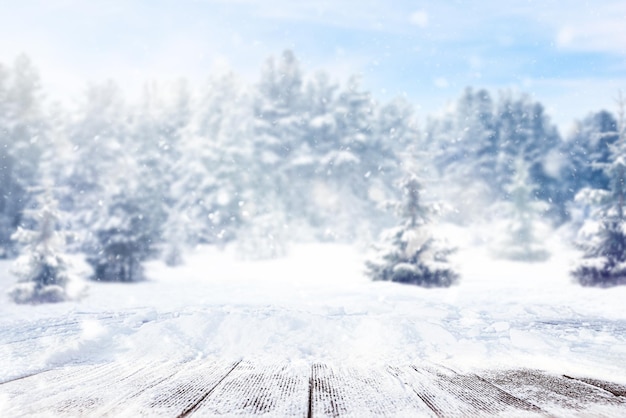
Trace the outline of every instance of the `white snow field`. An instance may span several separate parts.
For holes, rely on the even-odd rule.
[[[330,244],[300,245],[292,248],[287,258],[268,261],[239,261],[233,251],[202,247],[186,255],[186,265],[171,269],[158,261],[147,264],[149,280],[136,284],[89,283],[86,295],[78,301],[40,305],[15,305],[5,297],[0,306],[0,382],[58,367],[109,363],[183,361],[218,359],[274,363],[322,362],[332,364],[370,366],[432,362],[463,372],[524,368],[626,383],[626,287],[604,289],[580,287],[568,278],[568,263],[577,253],[563,249],[556,238],[550,246],[554,254],[547,262],[530,264],[491,260],[480,247],[459,251],[455,257],[462,279],[452,288],[430,289],[385,282],[371,282],[364,274],[363,253],[352,247]],[[9,261],[1,264],[0,287],[3,293],[16,281],[8,272]],[[0,413],[4,407],[0,389]]]

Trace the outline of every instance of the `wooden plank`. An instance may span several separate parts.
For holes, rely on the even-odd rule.
[[[60,400],[69,398],[79,388],[87,386],[116,372],[119,366],[112,364],[100,364],[102,365],[75,366],[52,370],[15,380],[2,385],[2,389],[4,397],[3,414],[10,416],[19,416],[29,414],[45,408],[41,403],[45,401],[47,405],[51,400],[56,399]]]
[[[563,375],[563,377],[580,381],[584,382],[584,383],[598,387],[611,393],[616,396],[626,397],[626,385],[619,384],[602,380],[582,377],[574,377],[566,375]]]
[[[309,386],[309,366],[305,363],[294,363],[266,365],[259,365],[245,360],[239,364],[213,391],[200,402],[190,415],[194,417],[212,417],[225,414],[250,416],[257,415],[283,417],[306,417],[308,412]]]
[[[515,370],[467,374],[461,374],[444,367],[432,365],[393,367],[354,367],[299,363],[261,365],[248,361],[223,361],[215,359],[201,359],[182,364],[175,362],[154,363],[147,361],[69,367],[47,371],[1,384],[3,416],[51,415],[56,416],[207,416],[226,415],[298,417],[389,416],[479,416],[492,415],[509,416],[553,414],[559,416],[626,416],[626,386],[594,379],[554,375],[534,370]]]
[[[96,367],[84,366],[55,371],[23,379],[7,385],[10,389],[8,398],[9,410],[18,411],[20,415],[33,414],[50,414],[56,416],[66,416],[101,415],[113,406],[118,401],[157,384],[173,374],[173,365],[165,363],[156,366],[149,363],[141,363],[123,364],[117,363]]]
[[[224,378],[235,369],[239,361],[220,361],[213,359],[202,359],[189,362],[175,368],[175,374],[153,386],[145,386],[140,390],[126,395],[115,402],[115,406],[105,411],[108,416],[165,416],[170,417],[185,416],[195,409],[200,402],[207,397]]]
[[[473,374],[461,374],[446,368],[428,365],[422,366],[390,367],[391,372],[409,386],[422,401],[439,417],[502,415],[520,415],[543,414],[542,410],[531,403],[523,400],[495,386]]]
[[[626,416],[626,399],[612,394],[601,388],[573,379],[569,379],[562,376],[554,375],[536,370],[522,369],[518,370],[490,372],[483,375],[486,380],[522,399],[528,400],[539,406],[550,413],[563,414],[567,411],[577,411],[596,416],[603,414],[611,416],[616,413]]]
[[[60,415],[75,416],[83,415],[96,416],[101,416],[115,405],[132,395],[154,386],[172,375],[172,364],[166,364],[156,365],[148,363],[135,365],[126,365],[117,373],[110,376],[106,379],[95,381],[91,385],[81,388],[78,395],[60,402],[53,407]]]
[[[310,387],[310,417],[334,417],[393,416],[408,416],[412,417],[427,416],[434,416],[433,412],[406,386],[385,368],[367,368],[359,369],[352,367],[333,367],[323,364],[313,364],[312,369]]]
[[[57,383],[64,383],[69,385],[76,384],[93,379],[98,379],[102,376],[110,373],[118,367],[114,364],[108,363],[106,364],[86,365],[72,366],[63,368],[51,369],[14,379],[3,384],[3,392],[10,397],[28,396],[35,390],[39,393],[49,396],[64,390]]]

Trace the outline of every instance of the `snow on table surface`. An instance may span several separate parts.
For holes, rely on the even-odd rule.
[[[448,368],[427,363],[399,366],[350,366],[321,363],[308,364],[303,361],[276,363],[261,363],[244,360],[234,361],[204,358],[180,363],[173,361],[155,362],[137,358],[130,362],[121,361],[53,369],[0,384],[4,396],[3,413],[7,416],[160,416],[168,417],[239,416],[319,417],[414,416],[441,417],[472,416],[623,416],[626,412],[626,387],[612,384],[613,392],[577,379],[524,369],[477,374],[459,373]]]
[[[370,282],[363,273],[363,254],[352,247],[329,244],[301,245],[291,249],[288,259],[241,262],[233,251],[201,247],[188,254],[184,266],[170,269],[159,262],[147,263],[149,281],[134,284],[89,283],[87,295],[78,301],[50,305],[22,306],[9,303],[7,299],[0,305],[0,382],[50,369],[107,364],[122,364],[132,358],[159,363],[165,359],[183,364],[201,359],[244,359],[260,365],[297,362],[377,367],[425,362],[444,365],[465,374],[480,370],[538,369],[559,375],[563,374],[626,384],[626,286],[608,289],[584,288],[572,283],[566,272],[575,253],[561,248],[557,241],[550,244],[554,254],[547,262],[530,264],[491,260],[480,247],[461,251],[455,256],[462,276],[458,285],[445,289],[428,289],[392,283]],[[15,280],[8,272],[9,262],[0,264],[0,290],[5,291]],[[4,400],[0,390],[0,409]]]

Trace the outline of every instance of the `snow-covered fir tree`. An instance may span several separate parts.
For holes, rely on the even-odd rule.
[[[436,148],[435,161],[439,169],[445,172],[446,177],[450,176],[457,180],[467,180],[470,176],[475,184],[480,181],[488,182],[492,181],[497,152],[495,143],[496,139],[494,107],[490,94],[484,90],[475,91],[467,87],[458,100],[453,110],[436,119],[429,120],[427,128],[427,135],[436,141],[431,145]]]
[[[611,144],[615,143],[618,137],[617,119],[610,113],[604,110],[589,115],[581,121],[576,121],[563,145],[563,153],[567,158],[562,177],[568,191],[567,202],[567,209],[569,217],[569,228],[573,238],[590,216],[592,206],[595,206],[589,192],[595,189],[606,191],[610,189],[610,181],[604,167],[611,159]],[[581,191],[585,188],[589,190]]]
[[[626,284],[626,223],[624,219],[624,210],[626,187],[626,127],[624,111],[624,100],[620,93],[619,102],[618,127],[618,138],[616,142],[610,145],[611,157],[608,163],[597,165],[602,167],[610,181],[610,190],[585,188],[577,194],[576,199],[586,201],[593,209],[590,217],[583,225],[579,233],[578,247],[583,251],[583,258],[570,274],[581,284],[587,286],[610,286]]]
[[[46,118],[44,118],[42,89],[38,72],[26,55],[19,55],[11,68],[6,71],[0,67],[0,257],[9,257],[15,255],[13,244],[11,237],[21,220],[21,216],[27,197],[27,189],[33,185],[37,174],[37,165],[42,149],[41,145],[46,136]]]
[[[247,130],[251,120],[250,110],[238,80],[231,73],[210,80],[194,103],[194,108],[186,125],[180,129],[180,138],[177,142],[175,152],[178,157],[171,165],[172,179],[168,193],[170,200],[165,235],[167,251],[203,244],[222,244],[233,239],[239,219],[238,210],[241,188],[245,186],[249,165],[250,145],[248,139]]]
[[[530,180],[537,186],[536,194],[540,199],[550,203],[550,213],[553,218],[561,220],[565,217],[564,192],[568,188],[560,178],[564,159],[561,155],[561,142],[559,133],[546,114],[542,105],[525,95],[518,96],[511,93],[501,93],[495,104],[488,91],[466,89],[452,111],[429,121],[425,134],[435,153],[434,158],[444,186],[440,188],[446,199],[457,207],[461,216],[455,222],[480,219],[494,198],[499,199],[507,194],[506,187],[511,183],[516,171],[515,161],[520,155],[528,163]]]
[[[442,198],[457,209],[448,214],[452,222],[466,224],[481,218],[499,191],[494,185],[495,162],[498,152],[496,145],[497,136],[495,126],[494,104],[490,94],[484,90],[475,91],[467,87],[453,108],[440,117],[428,120],[425,136],[428,141],[428,147],[439,175],[439,193]]]
[[[185,243],[181,224],[177,222],[180,208],[173,208],[182,196],[172,196],[172,186],[180,174],[173,169],[181,158],[180,145],[182,133],[189,122],[191,101],[189,89],[185,80],[179,80],[174,83],[165,85],[152,83],[145,86],[142,103],[135,115],[128,144],[126,152],[131,154],[136,163],[136,177],[141,180],[134,186],[142,197],[142,210],[152,223],[145,226],[152,231],[153,238],[160,243],[162,256],[169,266],[182,263],[182,247]]]
[[[26,210],[24,216],[25,225],[29,225],[28,229],[20,227],[13,235],[13,239],[21,246],[20,254],[14,264],[12,272],[20,281],[7,293],[14,302],[22,304],[28,303],[33,304],[51,302],[60,302],[69,298],[65,287],[72,278],[68,257],[65,251],[66,234],[61,228],[61,216],[51,192],[48,190],[39,192],[36,198],[36,209]]]
[[[528,172],[528,165],[522,158],[518,158],[516,165],[516,170],[511,183],[505,187],[508,199],[495,203],[492,209],[497,219],[501,219],[502,228],[496,228],[496,236],[491,244],[493,254],[497,257],[519,261],[544,261],[549,258],[550,254],[544,244],[544,239],[549,226],[542,220],[549,207],[547,203],[538,199],[535,194],[537,187],[531,182]]]
[[[495,124],[497,135],[497,151],[494,170],[491,176],[493,183],[492,187],[501,195],[506,194],[505,187],[510,184],[516,172],[516,159],[522,156],[528,165],[528,172],[530,180],[537,186],[535,193],[538,198],[550,204],[549,213],[555,220],[562,220],[565,216],[563,196],[565,188],[560,178],[561,172],[561,158],[559,154],[561,145],[561,139],[557,129],[550,119],[541,103],[533,101],[531,97],[526,95],[515,97],[510,93],[502,94],[495,110],[496,114]]]
[[[302,166],[290,164],[298,159],[298,150],[305,145],[303,130],[303,99],[302,76],[299,64],[293,52],[286,50],[278,60],[271,58],[266,61],[259,82],[254,90],[252,99],[253,119],[248,135],[249,143],[245,147],[251,146],[247,155],[242,155],[246,164],[241,170],[246,175],[242,177],[246,188],[239,193],[239,202],[241,218],[241,225],[237,232],[238,250],[240,257],[247,259],[259,259],[279,257],[286,254],[287,237],[284,230],[292,217],[302,217],[302,199]]]
[[[574,198],[577,192],[586,187],[594,189],[608,189],[610,181],[601,165],[608,163],[611,157],[610,145],[616,142],[618,136],[617,122],[614,116],[606,110],[591,113],[581,121],[576,121],[562,146],[562,154],[568,156],[563,168],[562,181],[567,192],[568,210],[570,218],[576,218],[581,208],[577,206]]]
[[[403,181],[403,187],[406,201],[398,205],[399,213],[402,221],[397,227],[386,230],[382,238],[383,243],[377,247],[376,257],[366,262],[369,276],[374,280],[392,281],[429,287],[446,287],[455,283],[459,277],[449,262],[448,256],[455,251],[433,235],[428,218],[432,210],[420,202],[420,183],[416,177],[412,176]]]
[[[142,213],[141,199],[132,197],[134,193],[130,192],[114,195],[107,206],[107,216],[93,226],[99,247],[97,252],[89,256],[87,260],[94,268],[94,280],[103,281],[136,282],[144,279],[144,272],[142,263],[154,250],[153,245],[154,239],[149,228],[150,222],[149,218]]]
[[[123,171],[121,163],[131,158],[127,145],[128,128],[125,114],[128,110],[123,101],[121,91],[115,83],[109,82],[89,86],[82,102],[68,128],[68,133],[72,146],[72,153],[63,156],[70,168],[68,178],[66,193],[63,199],[64,204],[72,214],[71,218],[72,230],[77,234],[76,249],[88,255],[98,254],[99,249],[98,240],[95,233],[96,224],[107,218],[106,203],[110,196],[118,191],[120,179],[127,180],[136,174]]]
[[[343,85],[325,73],[308,76],[292,52],[286,50],[278,59],[269,59],[255,87],[239,82],[234,75],[214,76],[203,90],[183,82],[148,85],[140,103],[126,102],[120,89],[112,81],[90,86],[77,108],[48,110],[35,69],[24,55],[11,67],[0,66],[0,257],[13,257],[18,247],[10,238],[19,224],[25,232],[36,227],[26,213],[30,189],[38,180],[42,165],[50,164],[48,178],[61,189],[55,196],[62,211],[69,214],[63,228],[71,229],[76,238],[67,244],[70,252],[84,252],[102,280],[135,280],[141,278],[141,263],[157,250],[170,265],[180,263],[187,248],[198,244],[225,245],[237,239],[244,258],[262,258],[283,255],[288,241],[316,239],[353,242],[374,235],[395,222],[390,213],[381,211],[382,203],[401,195],[396,182],[407,172],[436,178],[438,187],[414,194],[416,199],[441,200],[456,207],[447,220],[465,224],[483,219],[494,199],[504,201],[497,206],[508,232],[499,236],[498,249],[506,257],[529,259],[544,258],[545,252],[533,246],[541,240],[537,232],[546,203],[552,219],[575,218],[584,236],[585,261],[576,274],[615,283],[622,254],[616,250],[621,236],[621,149],[618,145],[617,120],[607,112],[599,112],[582,121],[564,143],[541,104],[524,95],[503,93],[496,97],[484,90],[467,88],[453,109],[427,123],[424,135],[418,131],[412,106],[402,99],[381,104],[353,78]],[[435,251],[435,242],[425,238],[431,225],[421,218],[412,228],[406,216],[401,226],[388,233],[388,269],[379,265],[387,280],[420,281],[407,272],[430,257],[440,264],[446,251]],[[514,163],[520,155],[526,167],[521,172]],[[392,262],[391,248],[402,262]]]

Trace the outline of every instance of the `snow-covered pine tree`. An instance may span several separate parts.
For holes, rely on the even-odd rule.
[[[189,121],[191,110],[191,95],[185,79],[169,84],[150,83],[145,86],[141,105],[136,111],[130,131],[131,139],[125,149],[136,162],[136,177],[141,180],[134,185],[141,196],[142,213],[150,219],[151,224],[146,226],[151,231],[156,244],[160,244],[162,254],[169,266],[182,263],[182,246],[186,243],[180,222],[179,208],[173,208],[181,197],[172,195],[172,185],[179,180],[180,173],[173,169],[182,158],[180,145],[182,134]]]
[[[127,150],[128,125],[126,116],[128,109],[124,102],[119,88],[112,80],[104,83],[89,86],[72,122],[68,124],[67,130],[72,146],[72,153],[65,157],[69,169],[66,194],[62,199],[64,205],[71,214],[71,228],[77,237],[74,249],[89,255],[98,254],[99,247],[95,233],[95,225],[107,217],[105,204],[112,195],[118,192],[121,182],[135,177],[135,173],[125,172],[121,164],[127,160],[135,160]]]
[[[299,175],[306,165],[292,164],[298,157],[300,147],[304,146],[304,118],[302,76],[299,64],[293,52],[286,50],[278,61],[273,58],[268,59],[263,69],[261,78],[253,93],[252,104],[254,117],[250,133],[251,154],[246,157],[247,166],[241,168],[247,173],[244,177],[245,189],[240,194],[242,222],[237,234],[238,250],[241,257],[247,259],[258,259],[278,257],[286,254],[287,236],[284,232],[287,223],[293,218],[302,218],[302,205],[302,179]]]
[[[63,301],[69,298],[65,288],[71,277],[68,258],[64,251],[66,237],[66,233],[61,230],[60,213],[57,207],[57,202],[53,197],[49,189],[45,191],[39,191],[36,197],[37,208],[24,211],[24,222],[33,229],[18,227],[12,238],[22,246],[20,254],[14,264],[12,272],[20,281],[8,291],[9,296],[14,302],[22,304],[28,303],[32,304]]]
[[[11,240],[11,236],[15,230],[15,224],[19,222],[19,208],[14,208],[12,196],[12,191],[18,188],[17,182],[13,173],[14,160],[10,152],[12,142],[9,132],[10,122],[11,118],[9,114],[9,71],[0,64],[0,176],[0,257],[5,258],[12,251],[13,243]]]
[[[545,214],[549,207],[547,203],[536,198],[535,193],[537,187],[530,181],[528,165],[521,156],[516,163],[516,169],[511,183],[504,187],[509,199],[494,204],[493,210],[497,218],[502,219],[503,228],[497,228],[497,236],[492,243],[492,252],[496,257],[519,261],[545,261],[551,255],[543,244],[541,231],[546,231],[548,227],[540,218]]]
[[[475,91],[467,87],[452,111],[438,118],[429,120],[427,128],[427,135],[437,140],[431,145],[435,146],[435,162],[439,170],[446,173],[446,177],[453,175],[455,180],[466,180],[471,177],[473,183],[480,181],[488,182],[493,181],[494,161],[496,155],[494,109],[493,101],[488,91],[484,90]]]
[[[563,145],[563,152],[569,156],[566,169],[568,188],[577,191],[585,187],[590,187],[598,189],[608,189],[609,181],[604,170],[598,164],[607,164],[611,156],[610,146],[618,139],[617,121],[613,115],[607,111],[603,110],[589,115],[581,121],[576,121],[575,126]]]
[[[378,202],[371,198],[381,189],[384,189],[387,172],[399,165],[393,153],[391,141],[376,130],[378,110],[378,105],[367,91],[362,89],[359,77],[353,76],[348,80],[347,85],[340,89],[334,108],[336,145],[319,160],[324,169],[326,185],[336,197],[335,211],[329,226],[335,233],[339,239],[346,241],[364,240],[369,241],[372,232],[368,220],[381,218]]]
[[[396,227],[386,230],[383,234],[383,244],[377,247],[377,253],[375,258],[366,262],[369,276],[374,280],[392,281],[429,287],[446,287],[455,283],[459,276],[450,265],[448,257],[454,250],[446,246],[433,235],[428,223],[428,214],[433,211],[420,202],[420,183],[416,177],[410,176],[403,181],[405,200],[402,204],[397,205],[402,222]]]
[[[583,259],[571,272],[572,276],[581,284],[585,286],[599,286],[603,287],[626,284],[626,223],[624,219],[624,207],[626,176],[626,127],[624,111],[625,104],[624,99],[620,93],[618,101],[618,138],[616,142],[610,145],[611,157],[608,163],[600,164],[610,181],[610,190],[584,188],[580,191],[576,198],[594,204],[595,209],[591,216],[583,225],[579,233],[580,239],[577,246],[584,251]]]
[[[299,185],[298,195],[301,207],[299,211],[306,222],[320,232],[320,239],[323,237],[324,226],[328,225],[336,218],[337,212],[328,202],[333,202],[327,180],[327,167],[322,163],[323,157],[338,147],[337,126],[335,110],[336,104],[336,92],[339,86],[327,73],[318,72],[307,82],[304,98],[304,121],[302,142],[296,151],[297,155],[291,161],[290,175],[299,176]]]
[[[153,252],[153,237],[149,228],[150,222],[149,218],[142,213],[141,198],[134,199],[132,192],[114,195],[108,205],[107,215],[93,226],[100,250],[90,256],[86,259],[94,267],[94,279],[98,281],[108,281],[131,282],[139,281],[144,279],[142,262]]]
[[[239,222],[239,202],[243,200],[241,190],[246,185],[252,152],[248,132],[252,117],[250,108],[239,80],[231,73],[211,79],[192,106],[188,123],[180,129],[180,138],[177,142],[175,153],[178,157],[171,165],[172,179],[168,193],[171,199],[165,229],[166,246],[183,248],[200,244],[223,244],[234,238]],[[178,251],[174,247],[166,250]],[[178,242],[169,242],[172,238]]]
[[[19,55],[12,68],[7,71],[0,67],[0,257],[8,257],[14,255],[12,235],[21,221],[21,216],[27,197],[27,188],[33,185],[37,174],[37,165],[42,150],[41,145],[47,135],[46,122],[43,112],[43,95],[38,72],[26,55]]]
[[[537,185],[536,196],[540,199],[550,203],[549,215],[557,219],[563,219],[565,215],[563,196],[563,182],[561,178],[560,136],[556,127],[550,120],[542,104],[534,101],[530,96],[524,95],[517,97],[510,93],[503,93],[500,97],[495,109],[496,115],[495,122],[496,136],[495,148],[496,152],[494,171],[490,174],[492,181],[492,186],[498,195],[506,194],[505,187],[510,184],[516,171],[515,160],[521,156],[528,164],[529,176],[531,181]]]
[[[499,191],[494,177],[495,163],[497,154],[494,105],[489,91],[467,88],[451,110],[436,118],[428,119],[425,135],[432,158],[440,178],[438,183],[443,186],[439,188],[440,197],[458,209],[449,213],[451,221],[462,224],[481,219],[493,198]]]

